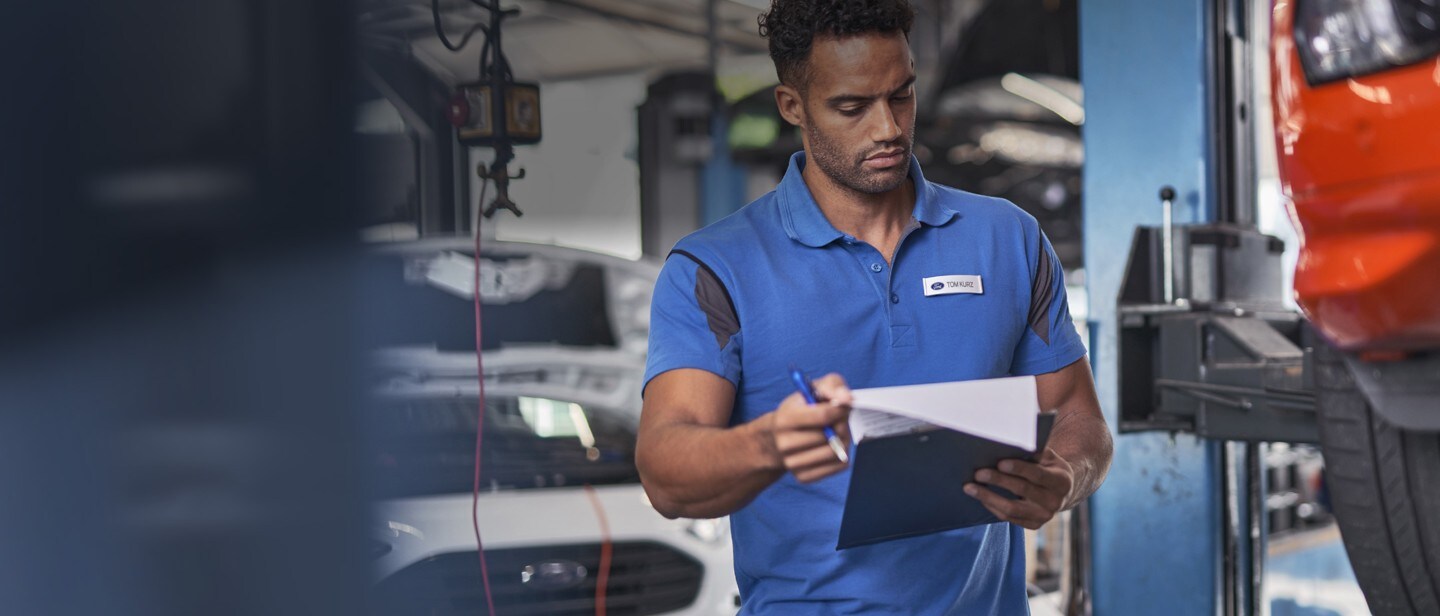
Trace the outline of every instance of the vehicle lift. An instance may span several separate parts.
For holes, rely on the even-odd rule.
[[[1078,585],[1091,593],[1081,614],[1137,614],[1260,615],[1266,525],[1262,442],[1318,442],[1301,319],[1281,298],[1281,241],[1255,229],[1254,140],[1251,82],[1256,53],[1250,34],[1267,28],[1266,11],[1245,0],[1186,0],[1160,3],[1141,0],[1112,0],[1081,4],[1081,65],[1086,91],[1085,257],[1090,304],[1091,357],[1106,418],[1117,431],[1115,457],[1107,482],[1087,504],[1089,564]],[[1112,247],[1129,243],[1128,254]]]

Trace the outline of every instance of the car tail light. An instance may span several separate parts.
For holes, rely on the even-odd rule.
[[[1307,81],[1313,85],[1364,75],[1418,62],[1440,53],[1440,0],[1295,0],[1295,38]]]

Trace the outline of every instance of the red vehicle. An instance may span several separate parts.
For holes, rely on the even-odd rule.
[[[1275,136],[1280,174],[1290,213],[1303,238],[1294,284],[1298,302],[1324,341],[1315,352],[1321,434],[1337,518],[1357,577],[1374,614],[1440,614],[1440,0],[1278,0],[1274,3],[1271,55]]]

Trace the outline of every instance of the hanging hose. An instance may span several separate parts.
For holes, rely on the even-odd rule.
[[[606,616],[606,595],[611,566],[613,547],[608,520],[601,502],[595,489],[587,483],[585,489],[597,516],[600,525],[602,542],[601,553],[595,596],[595,616]]]
[[[485,420],[485,390],[483,366],[482,306],[481,295],[481,245],[482,237],[477,224],[474,235],[474,256],[473,293],[476,365],[479,389],[476,432],[474,455],[475,459],[473,480],[471,517],[480,565],[481,575],[488,615],[495,616],[492,593],[488,577],[488,570],[478,520],[478,501],[482,467],[483,431]]]
[[[453,52],[457,52],[464,48],[471,38],[477,32],[483,32],[487,31],[487,27],[483,24],[477,24],[471,27],[463,36],[458,44],[452,43],[445,33],[442,24],[441,15],[439,9],[439,0],[432,0],[432,15],[436,32],[443,45],[449,50]],[[487,5],[481,4],[482,8]]]

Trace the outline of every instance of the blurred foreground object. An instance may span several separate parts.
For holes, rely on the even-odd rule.
[[[0,430],[0,484],[6,485],[0,524],[11,530],[0,557],[0,612],[16,614],[359,614],[365,571],[357,418],[351,368],[359,323],[351,289],[349,120],[350,18],[345,2],[142,0],[120,4],[98,2],[34,3],[8,7],[0,28],[7,99],[0,114]]]

